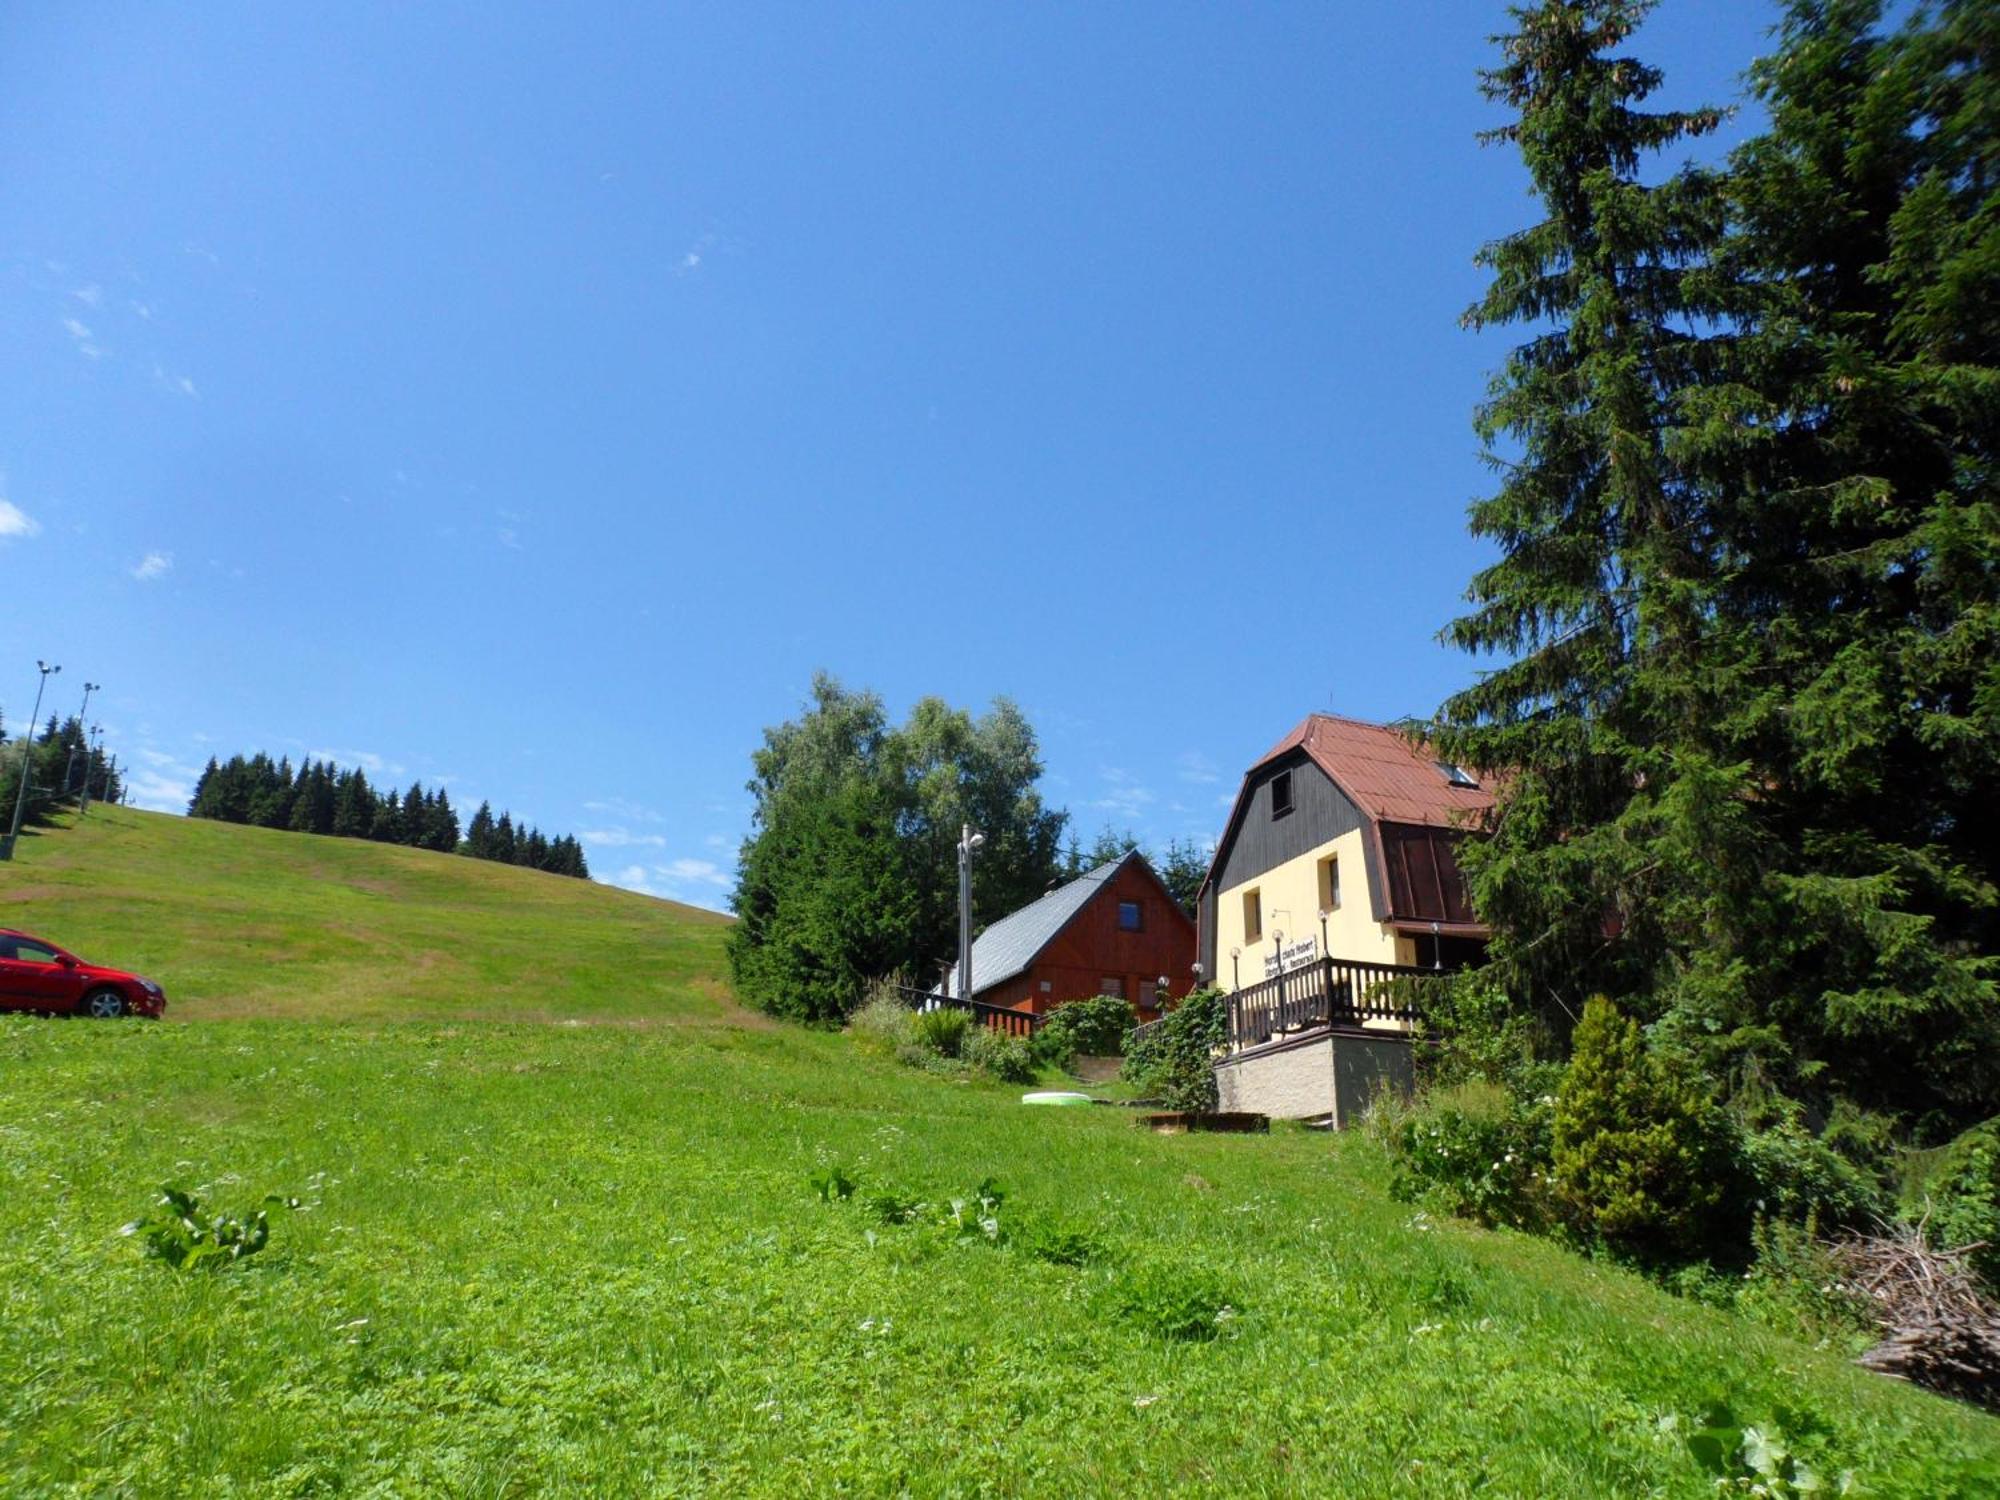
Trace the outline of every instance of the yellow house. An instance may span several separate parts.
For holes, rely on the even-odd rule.
[[[1232,993],[1326,958],[1429,969],[1455,968],[1478,959],[1488,933],[1469,908],[1455,856],[1456,842],[1494,803],[1476,774],[1435,760],[1396,729],[1315,713],[1285,737],[1247,772],[1199,898],[1200,962],[1217,985]]]
[[[1408,1090],[1412,1076],[1411,1024],[1421,1017],[1422,995],[1444,971],[1478,961],[1489,933],[1471,911],[1456,860],[1457,842],[1494,804],[1479,775],[1439,760],[1395,729],[1316,713],[1295,728],[1247,772],[1198,899],[1198,963],[1228,995],[1228,1053],[1215,1064],[1221,1107],[1288,1117],[1321,1117],[1344,1127],[1382,1090]]]

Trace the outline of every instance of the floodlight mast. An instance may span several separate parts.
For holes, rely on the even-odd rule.
[[[41,675],[34,709],[29,719],[27,736],[19,741],[22,753],[19,774],[19,788],[10,831],[0,843],[0,861],[11,860],[23,819],[28,783],[32,773],[34,744],[33,736],[39,717],[39,709],[49,676],[60,672],[60,665],[52,666],[38,659],[37,665]]]
[[[970,824],[962,824],[961,838],[957,847],[959,880],[959,998],[968,1001],[972,999],[971,872],[973,854],[986,842],[984,835],[974,831]]]

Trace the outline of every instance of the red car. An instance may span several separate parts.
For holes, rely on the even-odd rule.
[[[0,1010],[20,1010],[108,1018],[132,1015],[159,1018],[167,1005],[162,988],[155,981],[129,973],[89,964],[57,946],[17,930],[0,928]]]

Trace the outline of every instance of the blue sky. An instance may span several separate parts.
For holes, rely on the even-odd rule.
[[[1472,138],[1496,119],[1473,82],[1503,11],[1492,3],[1207,5],[533,7],[8,6],[0,37],[0,711],[26,714],[39,655],[64,664],[51,702],[70,713],[86,677],[106,684],[93,709],[146,805],[177,809],[210,752],[324,753],[582,835],[599,878],[720,906],[747,821],[747,761],[763,727],[797,711],[815,667],[882,692],[896,713],[927,692],[972,707],[1010,694],[1041,732],[1051,802],[1154,839],[1213,836],[1240,770],[1312,708],[1377,719],[1428,711],[1474,667],[1433,640],[1483,555],[1464,534],[1464,505],[1486,486],[1468,416],[1507,340],[1460,332],[1456,316],[1480,291],[1473,250],[1533,215],[1517,162]],[[1668,71],[1667,104],[1730,100],[1774,13],[1765,3],[1667,0],[1633,48]]]

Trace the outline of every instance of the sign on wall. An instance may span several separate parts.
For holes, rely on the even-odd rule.
[[[1281,950],[1266,953],[1264,957],[1264,976],[1268,979],[1303,968],[1309,967],[1318,959],[1318,942],[1315,936],[1288,942]]]

